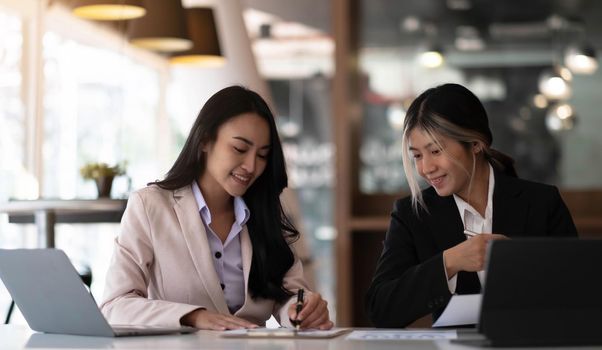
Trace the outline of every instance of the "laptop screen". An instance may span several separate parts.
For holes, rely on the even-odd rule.
[[[489,248],[486,279],[483,291],[479,329],[494,345],[570,345],[602,344],[602,333],[599,326],[599,320],[602,309],[602,240],[584,240],[565,238],[534,238],[494,241]]]
[[[115,336],[148,335],[193,332],[197,329],[190,327],[179,327],[131,326],[124,328],[113,328],[108,324],[92,297],[88,292],[77,272],[63,251],[52,249],[18,249],[12,250],[0,249],[0,277],[27,321],[32,330],[50,333],[101,336],[111,337]]]

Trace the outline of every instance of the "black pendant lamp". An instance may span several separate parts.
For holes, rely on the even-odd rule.
[[[170,63],[177,64],[193,65],[203,67],[217,67],[221,66],[225,63],[225,59],[222,54],[219,41],[216,24],[212,8],[200,7],[195,7],[186,9],[186,17],[188,28],[188,33],[193,42],[193,47],[189,50],[172,55],[170,59]]]
[[[134,20],[128,24],[128,37],[131,44],[146,49],[162,52],[175,52],[188,50],[193,47],[193,43],[188,34],[185,11],[180,0],[145,0],[145,5],[147,12],[145,16]]]

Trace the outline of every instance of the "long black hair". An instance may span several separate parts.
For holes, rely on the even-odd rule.
[[[206,167],[202,145],[216,141],[219,128],[230,119],[245,113],[255,113],[267,121],[270,132],[270,148],[265,169],[243,196],[251,214],[247,223],[253,250],[252,263],[248,285],[252,297],[271,299],[282,302],[293,294],[283,286],[283,278],[294,262],[294,255],[289,245],[298,238],[299,233],[284,213],[280,201],[280,194],[287,185],[288,180],[282,147],[278,134],[273,114],[264,99],[255,92],[240,86],[230,86],[215,93],[203,106],[177,159],[163,180],[151,183],[164,189],[173,190],[189,185],[198,179]]]
[[[490,129],[486,110],[478,98],[469,90],[462,85],[450,83],[427,89],[415,99],[408,109],[404,122],[402,142],[404,170],[412,193],[412,201],[414,209],[418,212],[418,205],[425,207],[419,187],[411,169],[411,162],[407,153],[409,142],[409,135],[414,129],[419,128],[432,136],[438,134],[445,136],[460,142],[467,148],[474,144],[479,144],[485,158],[497,170],[513,177],[517,177],[513,159],[509,156],[490,147],[494,138]]]

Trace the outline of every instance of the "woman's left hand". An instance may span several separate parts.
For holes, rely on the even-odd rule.
[[[291,304],[288,311],[289,318],[292,320],[301,320],[300,329],[314,329],[327,330],[332,328],[334,324],[329,318],[329,312],[327,307],[327,303],[318,293],[306,292],[302,309],[297,316],[296,309],[296,303]]]

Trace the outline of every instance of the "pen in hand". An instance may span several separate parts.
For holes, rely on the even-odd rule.
[[[474,237],[474,236],[478,235],[478,233],[465,229],[464,232],[464,234],[470,237]]]
[[[298,329],[299,331],[302,320],[299,320],[299,314],[301,311],[303,307],[304,293],[304,289],[300,288],[297,293],[297,300],[295,308],[296,314],[295,320],[291,320],[292,325],[294,326],[297,331]]]

